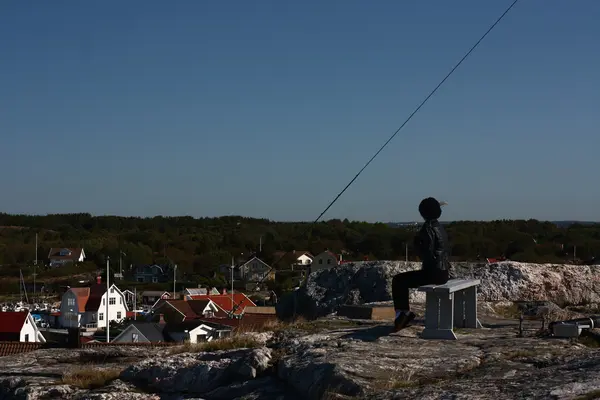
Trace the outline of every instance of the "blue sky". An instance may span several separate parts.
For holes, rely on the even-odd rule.
[[[392,0],[262,1],[108,1],[101,2],[49,1],[4,1],[0,6],[0,211],[15,213],[89,212],[93,214],[217,216],[234,214],[283,220],[313,220],[512,1],[442,0],[402,1]],[[599,184],[600,54],[598,50],[600,0],[521,0],[422,110],[416,115],[323,218],[398,221],[418,219],[417,204],[423,197],[432,196],[449,201],[443,219],[529,218],[598,220]]]

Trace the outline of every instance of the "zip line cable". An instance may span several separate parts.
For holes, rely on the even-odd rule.
[[[304,236],[337,201],[341,196],[356,180],[362,173],[383,150],[396,136],[404,127],[419,111],[465,60],[479,45],[485,38],[504,18],[519,0],[514,0],[510,5],[496,20],[458,62],[435,87],[406,119],[401,125],[378,150],[339,193],[309,226],[299,237]],[[287,252],[276,261],[272,265],[267,273],[256,285],[262,283],[266,277],[270,274],[274,266],[284,258]],[[241,303],[241,302],[232,309],[232,313],[234,313]]]

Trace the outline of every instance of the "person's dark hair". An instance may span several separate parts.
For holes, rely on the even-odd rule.
[[[429,197],[422,200],[419,205],[419,212],[422,217],[426,220],[430,220],[437,219],[441,216],[442,212],[440,202],[433,197]]]

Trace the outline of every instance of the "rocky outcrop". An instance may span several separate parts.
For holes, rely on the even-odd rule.
[[[58,371],[67,371],[80,368],[84,359],[95,357],[95,353],[70,350],[54,352],[62,362],[52,364],[47,349],[27,354],[29,360],[11,355],[0,360],[0,398],[37,400],[52,398],[71,400],[151,399],[178,400],[195,398],[208,400],[243,399],[264,399],[268,400],[297,399],[357,398],[378,400],[399,399],[468,399],[495,400],[501,398],[555,399],[593,398],[600,388],[600,355],[595,348],[586,347],[581,342],[547,338],[543,334],[517,338],[516,322],[482,313],[483,329],[458,329],[458,341],[423,340],[418,336],[423,327],[421,320],[399,333],[391,333],[391,323],[354,322],[338,318],[328,318],[313,322],[296,323],[278,331],[260,347],[204,352],[141,354],[142,359],[124,368],[118,379],[101,388],[85,390],[64,384],[54,377]],[[38,376],[50,376],[48,380],[39,380]]]
[[[481,301],[543,301],[548,300],[561,305],[574,305],[600,302],[600,266],[561,265],[551,264],[533,264],[513,262],[504,262],[495,264],[453,263],[454,275],[458,277],[480,278],[479,295]],[[280,318],[287,318],[295,314],[311,318],[323,316],[336,312],[341,305],[388,301],[392,299],[391,284],[393,276],[401,272],[420,268],[420,264],[415,262],[389,261],[351,263],[327,270],[320,271],[310,274],[305,285],[294,293],[283,298],[277,306],[277,313]],[[413,290],[411,302],[424,302],[424,294]]]
[[[148,391],[155,391],[171,393],[205,394],[227,385],[252,380],[263,374],[269,366],[271,359],[271,351],[268,347],[254,349],[241,349],[233,351],[220,351],[208,353],[186,353],[169,357],[165,359],[158,359],[154,358],[146,360],[129,367],[121,373],[120,379],[126,382],[130,382]]]

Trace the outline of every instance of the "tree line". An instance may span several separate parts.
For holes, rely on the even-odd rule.
[[[334,219],[313,224],[306,222],[281,222],[238,216],[228,216],[215,218],[169,217],[158,216],[149,218],[110,216],[95,216],[85,213],[78,214],[26,215],[0,214],[0,266],[31,265],[36,255],[35,237],[37,233],[39,264],[47,264],[48,251],[53,247],[84,247],[88,263],[102,268],[109,256],[113,264],[121,257],[126,268],[130,265],[158,263],[177,263],[179,272],[191,278],[203,276],[214,276],[219,265],[257,253],[268,263],[276,262],[274,254],[278,251],[306,250],[315,255],[327,249],[337,253],[343,253],[346,260],[418,259],[412,240],[419,227]],[[458,221],[446,224],[451,259],[457,261],[483,261],[487,258],[505,258],[518,261],[544,263],[589,263],[600,254],[600,224],[573,224],[563,227],[550,222],[531,220],[499,220],[486,222]],[[286,266],[274,265],[275,270]]]

